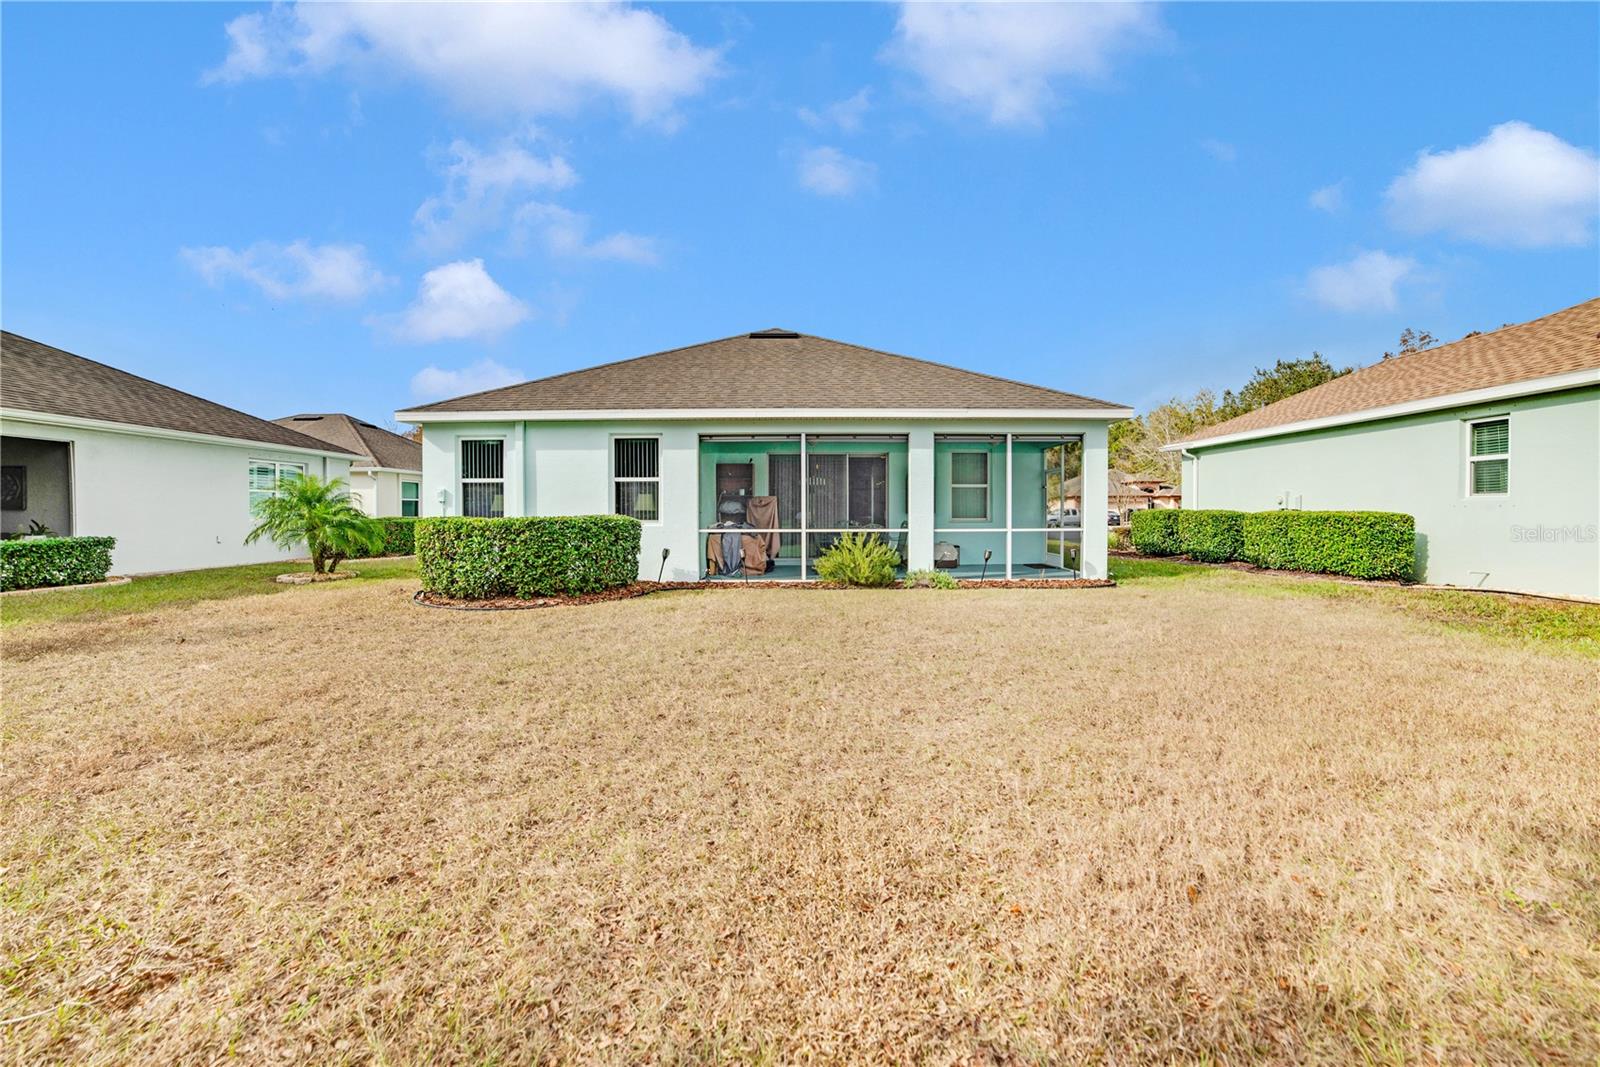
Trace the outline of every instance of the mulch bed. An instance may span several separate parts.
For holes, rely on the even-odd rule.
[[[713,589],[802,589],[845,592],[847,588],[816,582],[780,582],[753,580],[747,583],[735,581],[642,581],[594,593],[521,599],[513,597],[481,599],[459,599],[418,590],[412,601],[422,607],[468,611],[520,610],[583,605],[624,600],[666,591]],[[994,579],[994,580],[960,580],[960,588],[1089,588],[1112,587],[1117,583],[1109,579]],[[897,583],[887,589],[903,588]]]

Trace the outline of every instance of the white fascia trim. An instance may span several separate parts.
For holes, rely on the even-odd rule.
[[[440,412],[401,410],[394,413],[397,421],[425,424],[458,422],[551,421],[677,421],[850,419],[857,420],[1008,420],[1013,419],[1091,421],[1117,421],[1133,417],[1132,408],[1060,409],[924,409],[848,408],[826,409],[783,408],[712,408],[704,409],[619,409],[456,411]]]
[[[333,449],[321,449],[248,439],[144,426],[133,424],[5,408],[0,410],[0,421],[14,420],[70,429],[84,429],[162,439],[243,447],[350,460],[360,458],[349,452]]]
[[[351,466],[352,473],[388,473],[421,475],[421,469],[391,468],[387,467],[371,466],[357,464]]]
[[[1363,410],[1201,439],[1176,442],[1162,447],[1163,452],[1201,449],[1219,445],[1381,420],[1438,410],[1500,401],[1558,391],[1600,383],[1600,367],[1556,375]]]

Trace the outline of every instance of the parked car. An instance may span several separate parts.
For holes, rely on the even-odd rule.
[[[1048,512],[1046,524],[1048,528],[1071,527],[1077,527],[1081,525],[1081,517],[1078,509],[1073,507],[1053,508]]]
[[[1118,526],[1123,525],[1124,521],[1120,513],[1114,510],[1108,510],[1108,524],[1112,526]]]

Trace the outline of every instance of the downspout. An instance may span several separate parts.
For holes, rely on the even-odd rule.
[[[1199,455],[1191,452],[1186,449],[1180,449],[1180,458],[1192,461],[1191,473],[1192,477],[1194,502],[1192,506],[1198,510],[1199,504]],[[1180,504],[1184,501],[1180,497]]]

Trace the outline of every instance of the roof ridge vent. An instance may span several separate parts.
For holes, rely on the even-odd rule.
[[[769,329],[753,332],[748,335],[750,339],[797,339],[801,336],[798,332],[777,328],[769,328]]]

